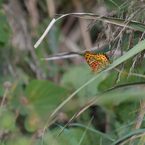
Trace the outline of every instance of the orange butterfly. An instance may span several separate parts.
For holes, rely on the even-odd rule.
[[[92,69],[94,72],[97,72],[101,70],[107,66],[109,63],[110,65],[110,62],[108,56],[104,54],[94,54],[89,51],[86,51],[84,54],[84,56],[88,64]]]

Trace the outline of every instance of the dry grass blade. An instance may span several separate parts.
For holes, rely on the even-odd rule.
[[[45,58],[41,58],[41,60],[47,60],[47,61],[51,60],[64,59],[75,57],[84,55],[83,54],[83,52],[65,52],[63,53],[59,53],[55,55]]]
[[[69,54],[71,55],[66,55],[58,56],[54,56],[46,58],[41,58],[41,60],[45,60],[49,61],[52,60],[65,59],[76,57],[79,55],[76,54]]]
[[[125,19],[124,19],[109,17],[100,16],[92,13],[70,13],[66,14],[63,14],[59,17],[56,19],[54,17],[42,35],[39,39],[35,44],[34,47],[37,48],[40,44],[44,38],[50,30],[55,23],[61,19],[67,16],[72,16],[81,18],[85,19],[96,20],[104,21],[104,22],[112,24],[123,27],[128,28],[139,31],[144,32],[145,30],[145,25],[142,23],[135,21],[129,21],[128,24],[125,23]]]
[[[64,130],[68,125],[69,127],[69,125],[72,121],[78,117],[86,110],[92,105],[94,104],[94,99],[91,100],[93,101],[91,101],[81,109],[72,116],[70,120],[69,120],[67,124],[65,124],[65,125],[62,129],[58,135],[59,136]]]
[[[60,53],[50,56],[49,56],[46,58],[41,58],[41,60],[45,60],[48,61],[53,60],[64,59],[76,57],[80,56],[84,56],[84,55],[86,51],[85,49],[84,51],[76,52],[75,51],[69,52]],[[96,48],[92,48],[89,50],[93,53],[106,53],[110,50],[108,50],[106,48],[99,50]]]
[[[81,137],[79,142],[78,145],[81,145],[84,138],[88,130],[89,126],[91,126],[91,123],[93,119],[93,117],[92,117],[89,122],[86,128],[85,129],[84,133],[82,135],[82,137]]]
[[[53,19],[52,20],[42,35],[36,43],[35,42],[34,48],[37,48],[40,44],[44,38],[50,30],[56,21],[57,20]]]

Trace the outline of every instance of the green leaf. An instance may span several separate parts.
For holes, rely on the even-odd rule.
[[[31,139],[23,135],[24,136],[20,136],[20,134],[16,134],[15,132],[13,139],[12,137],[7,140],[6,144],[9,145],[30,145],[32,141]],[[14,137],[15,137],[15,138],[14,139]],[[12,138],[12,139],[11,140],[11,138]]]
[[[8,42],[10,33],[9,27],[6,19],[6,17],[0,10],[0,23],[1,21],[0,28],[0,43],[5,44]]]
[[[88,127],[85,125],[77,123],[71,123],[70,126],[75,126],[80,128],[84,128],[93,133],[98,135],[99,136],[103,138],[105,138],[111,141],[113,141],[115,140],[108,135],[107,134],[95,129],[91,127]]]
[[[101,97],[97,98],[96,97],[96,101],[98,104],[105,105],[118,105],[123,102],[132,101],[138,101],[143,98],[145,97],[144,94],[145,94],[145,90],[141,88],[144,87],[145,87],[145,84],[141,84],[143,85],[129,86],[127,88],[127,86],[119,88],[115,90],[113,90],[109,92],[105,93],[101,95],[98,95]]]
[[[15,115],[11,112],[10,111],[5,109],[1,109],[0,112],[0,119],[1,117],[0,122],[0,130],[6,130],[11,131],[15,129]]]
[[[139,102],[133,101],[126,102],[128,101],[125,102],[120,104],[121,105],[115,106],[114,105],[113,109],[117,117],[117,119],[120,123],[124,123],[133,121],[135,119],[136,115],[136,113],[134,113],[134,109],[135,111],[139,106]],[[126,97],[126,100],[128,100],[128,97]],[[138,96],[135,97],[138,98]],[[123,130],[124,132],[124,129]],[[121,131],[120,132],[121,134]]]
[[[67,87],[73,90],[73,89],[77,89],[78,87],[82,85],[87,81],[91,79],[94,75],[94,73],[90,71],[90,68],[86,67],[87,65],[85,67],[83,66],[73,67],[63,75],[63,77],[61,81],[62,84]],[[99,92],[98,87],[98,86],[102,80],[103,81],[106,78],[107,74],[107,72],[105,75],[99,78],[92,83],[88,85],[86,89],[82,90],[78,93],[78,96],[83,97],[91,97],[95,95]],[[81,75],[80,76],[80,77],[77,76]]]
[[[41,80],[32,80],[29,84],[26,89],[26,95],[28,99],[29,103],[28,107],[29,111],[28,118],[30,124],[29,125],[27,123],[27,127],[28,126],[30,127],[32,123],[32,129],[33,131],[36,125],[37,125],[38,128],[38,122],[39,124],[41,120],[42,122],[46,119],[47,119],[49,115],[56,106],[66,97],[68,92],[67,91],[66,89],[59,86],[49,81]]]
[[[43,138],[43,143],[46,144],[64,145],[88,145],[92,144],[97,145],[95,144],[99,145],[100,143],[100,135],[98,135],[89,131],[90,130],[86,129],[81,128],[81,129],[76,127],[76,128],[65,129],[61,134],[61,135],[58,136],[59,131],[61,130],[57,129],[56,129],[52,131],[45,134]],[[108,145],[108,143],[112,143],[113,142],[107,139],[104,139],[103,141],[103,145]],[[95,137],[95,142],[94,140]]]

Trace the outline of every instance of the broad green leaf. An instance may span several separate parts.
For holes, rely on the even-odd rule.
[[[25,125],[26,129],[30,131],[34,131],[38,128],[43,126],[44,121],[48,118],[49,115],[59,103],[63,101],[63,100],[67,95],[68,93],[66,89],[59,86],[49,81],[43,80],[32,80],[29,84],[26,89],[26,95],[29,102],[29,104],[27,107],[29,111],[28,113],[28,117],[26,118]]]
[[[37,112],[38,110],[39,115],[44,115],[45,117],[46,113],[48,115],[54,108],[55,107],[66,97],[67,93],[68,93],[66,89],[59,86],[49,81],[41,80],[32,80],[29,84],[26,89],[26,94],[31,105],[33,105],[36,110]]]
[[[64,74],[61,82],[63,85],[71,89],[72,90],[79,88],[79,86],[83,85],[83,84],[94,76],[94,73],[90,71],[90,68],[85,66],[80,66],[78,67],[74,67],[72,68]],[[91,97],[95,95],[99,92],[98,87],[98,86],[102,80],[103,81],[106,78],[107,74],[107,72],[105,75],[99,78],[92,83],[88,85],[86,89],[82,90],[78,93],[78,97],[79,96],[84,98],[85,97]],[[80,74],[80,78],[79,76]]]

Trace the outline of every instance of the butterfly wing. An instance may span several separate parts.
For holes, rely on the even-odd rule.
[[[104,68],[110,63],[108,58],[107,55],[103,54],[94,54],[88,51],[86,51],[84,55],[85,58],[88,64],[92,69],[93,71],[97,72]]]

